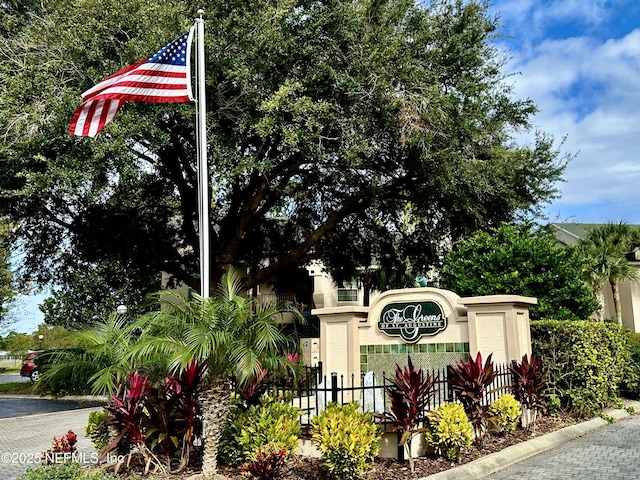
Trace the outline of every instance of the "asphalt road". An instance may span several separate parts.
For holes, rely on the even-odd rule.
[[[0,374],[0,384],[7,383],[17,383],[28,382],[30,381],[29,377],[23,377],[18,374]]]
[[[95,401],[73,400],[56,400],[33,397],[29,397],[12,395],[0,395],[0,419],[19,417],[29,415],[58,412],[102,406],[105,402]],[[30,382],[29,377],[22,377],[18,374],[0,374],[0,383]]]
[[[48,399],[28,398],[4,396],[0,398],[0,419],[18,417],[37,414],[50,413],[102,406],[104,402],[88,401],[52,400]]]

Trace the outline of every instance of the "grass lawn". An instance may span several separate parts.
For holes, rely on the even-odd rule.
[[[0,373],[19,373],[20,369],[22,365],[22,359],[0,359]]]
[[[20,382],[16,383],[12,383],[0,384],[0,394],[36,394],[35,389],[35,385],[31,382]]]

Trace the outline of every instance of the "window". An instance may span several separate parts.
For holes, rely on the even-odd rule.
[[[358,290],[352,285],[345,285],[345,288],[338,288],[338,302],[354,302],[358,301]]]

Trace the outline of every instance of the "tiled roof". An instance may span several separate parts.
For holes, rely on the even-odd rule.
[[[555,223],[551,225],[578,239],[584,239],[588,231],[589,230],[606,224],[580,223]]]
[[[607,224],[583,223],[554,223],[550,225],[557,230],[555,235],[561,245],[573,245],[578,243],[585,238],[592,229],[606,225]],[[640,228],[640,225],[634,224],[629,224],[629,227]]]
[[[606,223],[599,223],[601,224],[593,223],[553,223],[552,226],[564,231],[566,233],[579,239],[584,239],[586,236],[589,230],[606,225]],[[640,227],[640,225],[630,224],[631,227]]]

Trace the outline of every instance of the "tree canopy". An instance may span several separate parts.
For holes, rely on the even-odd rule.
[[[585,281],[586,262],[580,251],[574,246],[559,247],[553,234],[541,227],[529,224],[511,225],[505,224],[488,232],[477,232],[468,238],[457,243],[445,258],[440,285],[462,296],[474,296],[504,294],[530,296],[538,299],[538,304],[530,309],[531,319],[586,320],[599,307],[594,293]]]
[[[247,287],[273,279],[278,273],[317,258],[330,270],[344,273],[375,263],[386,270],[425,272],[439,257],[447,241],[538,211],[541,204],[553,199],[567,160],[548,135],[539,132],[531,144],[517,144],[515,135],[533,128],[531,121],[536,109],[531,99],[515,99],[503,69],[505,59],[492,43],[499,35],[499,20],[488,15],[486,3],[440,0],[424,3],[405,0],[381,1],[232,0],[225,2],[200,1],[207,12],[205,42],[210,179],[212,286],[231,263],[247,269]],[[96,139],[70,137],[65,131],[83,92],[111,73],[150,55],[188,29],[197,7],[181,0],[146,1],[138,0],[14,0],[0,4],[0,123],[1,213],[12,217],[25,244],[24,275],[42,284],[53,283],[70,292],[93,271],[119,267],[108,278],[126,276],[147,286],[160,270],[197,289],[199,248],[197,228],[194,105],[127,104]]]

